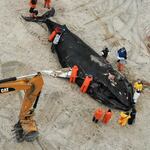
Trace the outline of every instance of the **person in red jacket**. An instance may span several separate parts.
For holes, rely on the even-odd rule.
[[[80,89],[81,92],[86,93],[87,90],[89,86],[93,79],[93,77],[91,76],[86,76],[82,85]]]
[[[44,8],[46,8],[50,9],[51,1],[52,0],[44,0]]]
[[[78,66],[74,65],[72,69],[72,72],[70,77],[70,81],[71,83],[75,83],[76,77],[77,79],[77,75],[79,68],[78,70]]]
[[[105,124],[107,124],[110,120],[112,116],[112,114],[111,109],[108,109],[105,113],[104,118],[103,116],[103,121],[101,121]]]
[[[103,112],[101,108],[99,108],[95,111],[92,121],[96,123],[100,120],[103,114]]]
[[[29,11],[32,17],[36,17],[38,14],[38,10],[35,9],[37,4],[37,0],[30,0],[30,4],[29,2],[30,7]]]

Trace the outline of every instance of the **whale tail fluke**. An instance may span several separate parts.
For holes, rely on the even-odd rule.
[[[35,17],[29,16],[23,16],[22,14],[22,18],[26,21],[31,22],[38,22],[36,23],[41,22],[42,23],[47,22],[45,21],[51,17],[53,17],[55,13],[55,9],[53,8],[51,8],[51,9],[43,14],[43,15]]]

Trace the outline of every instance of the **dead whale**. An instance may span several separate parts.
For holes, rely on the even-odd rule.
[[[52,50],[56,52],[58,56],[59,61],[63,68],[68,67],[72,67],[76,64],[79,68],[78,77],[76,81],[76,83],[80,86],[81,86],[83,82],[86,75],[91,75],[93,76],[93,80],[88,89],[87,93],[96,100],[110,107],[127,111],[128,110],[130,110],[133,106],[133,88],[131,84],[132,83],[129,83],[127,79],[115,70],[113,68],[109,62],[101,56],[98,54],[89,46],[82,40],[68,29],[66,25],[61,25],[52,21],[47,18],[54,15],[54,10],[52,10],[37,18],[23,17],[26,21],[37,22],[45,23],[49,29],[50,33],[52,32],[58,27],[62,30],[61,35],[58,43],[56,44],[52,43]],[[109,77],[113,74],[114,78],[113,80]]]

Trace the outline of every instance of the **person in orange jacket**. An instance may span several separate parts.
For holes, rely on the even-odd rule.
[[[46,8],[50,9],[51,1],[52,0],[44,0],[44,8]]]
[[[49,36],[48,39],[49,42],[52,42],[57,34],[61,34],[62,33],[62,29],[60,27],[56,27]]]
[[[37,0],[30,0],[30,4],[29,2],[30,7],[29,11],[32,17],[36,17],[38,14],[38,10],[35,9],[37,4]]]
[[[72,69],[72,72],[70,77],[70,81],[71,83],[75,83],[76,77],[77,79],[77,75],[79,68],[78,70],[78,66],[74,65]]]
[[[105,113],[104,118],[103,116],[103,121],[101,121],[105,124],[107,124],[110,120],[112,116],[112,114],[111,109],[108,109]]]
[[[101,108],[99,108],[95,111],[92,121],[96,123],[100,120],[103,114],[103,112]]]
[[[93,79],[93,77],[91,76],[86,76],[82,85],[80,89],[81,92],[85,93],[87,90],[89,86]]]
[[[117,64],[118,71],[123,72],[125,68],[125,61],[123,60],[119,60],[118,59]]]

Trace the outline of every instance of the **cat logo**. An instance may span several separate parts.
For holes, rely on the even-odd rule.
[[[8,93],[6,92],[14,91],[16,89],[12,88],[0,88],[0,93]]]
[[[1,90],[0,88],[2,94],[3,93],[10,91],[9,90],[9,88],[2,88]]]

